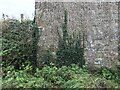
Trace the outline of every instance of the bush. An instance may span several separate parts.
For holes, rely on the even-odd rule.
[[[119,72],[119,66],[115,67],[114,69],[112,68],[102,67],[99,69],[100,70],[95,73],[99,75],[99,76],[104,78],[108,80],[113,80],[115,82],[119,83],[120,78],[119,75],[120,77]]]
[[[42,88],[100,88],[104,87],[109,88],[118,88],[119,86],[120,85],[116,83],[111,80],[107,80],[107,79],[92,75],[93,74],[90,74],[76,65],[75,64],[71,64],[73,65],[66,67],[68,66],[63,66],[60,68],[55,67],[57,66],[46,66],[42,69],[36,69],[36,73],[32,74],[31,73],[32,69],[31,69],[32,67],[28,65],[29,66],[25,66],[23,70],[15,70],[13,66],[9,66],[9,67],[2,69],[5,70],[6,70],[7,74],[2,80],[2,84],[3,88],[39,88],[37,87]]]
[[[16,69],[20,69],[23,67],[21,67],[24,62],[24,65],[26,61],[29,61],[32,65],[37,66],[33,64],[36,63],[36,53],[37,45],[36,47],[38,40],[38,35],[35,34],[39,32],[36,32],[37,28],[38,27],[34,25],[36,24],[32,24],[33,21],[27,20],[23,22],[17,21],[19,20],[12,19],[8,20],[4,20],[2,24],[2,40],[1,38],[2,44],[2,51],[0,52],[0,56],[2,56],[2,62],[3,67],[6,67],[11,65],[15,66]]]

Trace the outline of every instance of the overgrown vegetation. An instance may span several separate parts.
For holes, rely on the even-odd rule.
[[[16,69],[20,69],[20,67],[22,64],[23,63],[28,60],[30,60],[30,56],[32,55],[31,49],[32,45],[31,46],[32,39],[29,37],[31,37],[31,33],[32,33],[29,29],[29,27],[30,21],[26,21],[21,23],[20,21],[12,19],[13,20],[7,20],[3,21],[2,26],[2,52],[1,52],[3,67],[6,67],[11,65],[15,66]]]
[[[37,48],[40,35],[39,29],[38,28],[34,21],[26,20],[21,22],[17,20],[13,19],[8,20],[4,20],[2,24],[2,38],[0,39],[2,43],[1,45],[2,47],[2,51],[0,52],[0,56],[2,56],[2,84],[3,88],[39,88],[37,87],[44,88],[120,88],[120,68],[119,66],[115,69],[114,70],[103,67],[98,71],[94,73],[89,72],[89,71],[85,65],[84,52],[84,33],[80,32],[73,32],[73,34],[69,34],[67,28],[67,11],[65,11],[65,15],[64,19],[63,28],[62,27],[63,32],[61,36],[59,36],[58,50],[57,53],[57,59],[55,63],[51,63],[50,58],[51,60],[52,55],[50,50],[46,50],[46,54],[44,54],[43,59],[44,64],[42,67],[38,66],[37,65]]]
[[[32,74],[31,75],[32,69],[32,67],[28,65],[29,66],[24,67],[24,70],[14,70],[16,69],[12,66],[7,67],[5,70],[7,70],[7,74],[5,78],[3,80],[2,84],[3,88],[39,88],[37,87],[44,88],[119,88],[119,84],[117,83],[113,80],[107,79],[106,76],[104,78],[104,75],[106,75],[110,74],[106,72],[103,72],[101,75],[101,76],[93,75],[89,73],[85,67],[82,69],[78,66],[74,64],[70,65],[72,66],[63,66],[60,68],[59,68],[55,66],[46,66],[41,69],[36,68],[36,73]],[[102,74],[104,74],[103,76]],[[111,74],[110,76],[112,76]]]
[[[28,20],[24,21],[25,22],[20,22],[20,21],[13,19],[9,19],[11,20],[4,20],[2,24],[2,40],[1,38],[2,44],[2,52],[0,52],[0,54],[2,57],[2,63],[3,67],[6,67],[11,65],[15,66],[16,69],[21,69],[22,64],[25,64],[25,62],[29,62],[29,64],[32,64],[33,68],[37,66],[37,62],[36,57],[37,53],[36,49],[37,51],[37,45],[39,36],[37,35],[39,34],[38,29],[36,25],[37,24],[32,24],[32,21]]]

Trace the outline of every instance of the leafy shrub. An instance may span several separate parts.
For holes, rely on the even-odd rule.
[[[101,69],[99,69],[99,71],[95,73],[102,77],[108,80],[113,80],[115,82],[119,83],[120,78],[119,75],[119,66],[117,66],[117,67],[113,69],[114,68],[101,67]]]
[[[65,88],[84,88],[84,84],[79,81],[80,80],[72,79],[74,80],[69,80],[62,86]]]
[[[100,88],[104,87],[109,88],[118,88],[119,86],[120,85],[116,83],[111,80],[107,80],[107,79],[92,75],[93,74],[90,74],[79,67],[77,65],[73,64],[73,65],[66,67],[68,66],[63,66],[60,68],[55,67],[57,66],[46,66],[42,69],[36,69],[36,73],[32,74],[30,72],[32,67],[28,65],[29,66],[25,66],[23,70],[15,70],[13,66],[9,66],[9,67],[2,69],[7,71],[7,75],[3,78],[2,83],[3,88]]]
[[[38,30],[36,25],[31,23],[33,22],[29,20],[23,21],[25,22],[20,22],[20,21],[13,19],[8,20],[10,19],[3,21],[2,24],[2,40],[1,38],[2,46],[2,51],[0,52],[0,56],[2,56],[2,62],[3,67],[8,67],[6,66],[14,65],[16,69],[20,69],[23,67],[21,67],[24,62],[24,65],[26,61],[29,61],[32,65],[37,66],[33,64],[36,63],[36,52],[37,46],[36,46],[38,42],[38,35],[36,35],[36,33],[38,34],[37,30]]]

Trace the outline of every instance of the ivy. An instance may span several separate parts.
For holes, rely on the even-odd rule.
[[[81,33],[82,32],[75,33],[74,31],[72,35],[69,35],[67,29],[67,12],[65,9],[64,16],[65,14],[64,19],[64,21],[62,31],[63,32],[62,36],[59,37],[58,49],[57,54],[57,60],[58,58],[57,62],[58,66],[66,65],[69,66],[69,65],[75,63],[73,64],[78,64],[81,68],[84,64],[85,66],[84,51],[84,46],[82,44],[82,37],[83,37]]]

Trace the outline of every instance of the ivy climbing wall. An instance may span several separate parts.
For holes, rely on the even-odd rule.
[[[40,38],[39,46],[40,48],[43,47],[46,49],[51,47],[54,53],[57,48],[58,38],[58,31],[61,35],[62,31],[62,24],[64,21],[64,10],[66,9],[68,13],[68,29],[69,33],[72,33],[74,31],[80,31],[85,33],[85,57],[87,61],[88,64],[95,65],[103,66],[112,67],[112,65],[116,65],[118,62],[118,35],[118,3],[116,2],[40,2],[40,0],[36,0],[35,5],[35,7],[36,21],[38,25],[42,30],[42,34]],[[38,50],[38,58],[42,57],[39,55],[43,52],[40,50]]]

